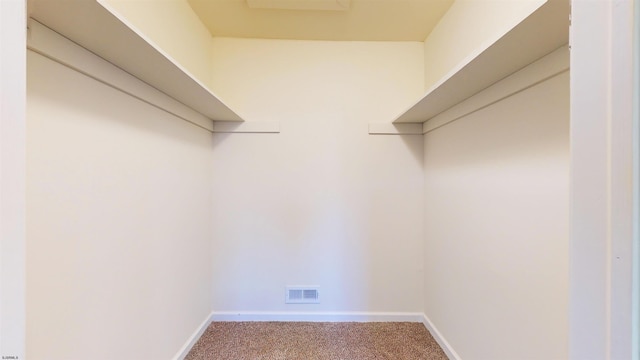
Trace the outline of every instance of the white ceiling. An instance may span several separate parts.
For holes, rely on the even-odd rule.
[[[307,10],[253,9],[249,7],[246,0],[188,0],[190,5],[213,36],[226,37],[311,40],[361,41],[424,41],[430,32],[452,4],[454,0],[351,0],[349,9],[345,11]],[[296,0],[302,2],[311,0]]]

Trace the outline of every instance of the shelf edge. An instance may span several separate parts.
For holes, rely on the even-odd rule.
[[[150,42],[95,0],[71,0],[67,1],[42,1],[35,6],[32,13],[32,18],[69,40],[143,82],[213,121],[244,121],[242,117],[224,103],[204,85],[192,76],[154,44]]]
[[[569,49],[567,44],[511,75],[503,79],[477,94],[467,99],[435,116],[422,124],[423,128],[423,133],[427,133],[466,116],[483,109],[530,88],[565,72],[569,70]]]
[[[30,19],[28,29],[27,49],[46,57],[58,63],[115,89],[167,112],[179,118],[209,131],[213,131],[213,121],[153,87],[136,78],[102,58],[68,39],[34,19]]]
[[[482,50],[470,55],[433,86],[420,98],[404,111],[394,118],[393,123],[423,123],[452,107],[471,97],[501,80],[511,75],[555,50],[568,42],[568,20],[569,6],[562,1],[558,0],[549,0],[522,21],[509,30],[493,43],[489,44]],[[540,28],[550,31],[550,36],[542,36],[537,33]],[[513,56],[503,56],[505,53]]]

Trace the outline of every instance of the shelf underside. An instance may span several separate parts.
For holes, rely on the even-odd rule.
[[[217,121],[243,121],[243,119],[220,100],[204,85],[194,78],[177,64],[123,23],[107,10],[94,0],[71,0],[67,1],[40,1],[34,8],[31,17],[88,50],[212,120]]]
[[[448,109],[530,64],[564,45],[568,42],[569,22],[569,1],[549,0],[527,18],[474,58],[427,91],[425,95],[411,107],[395,119],[393,123],[421,123]]]

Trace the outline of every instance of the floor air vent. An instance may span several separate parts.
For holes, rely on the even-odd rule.
[[[285,303],[301,303],[305,304],[316,303],[320,303],[319,296],[319,287],[286,287],[286,298]]]

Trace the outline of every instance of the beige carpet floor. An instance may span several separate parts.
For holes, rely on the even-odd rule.
[[[228,360],[357,360],[383,359],[404,360],[447,360],[446,355],[423,325],[419,323],[322,323],[300,322],[213,322],[194,346],[185,360],[223,359]]]

